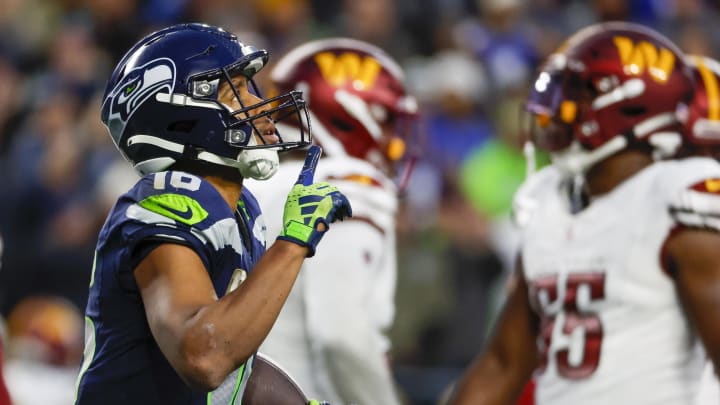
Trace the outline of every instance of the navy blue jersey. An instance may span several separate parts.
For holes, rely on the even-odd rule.
[[[161,172],[146,176],[117,201],[100,233],[96,251],[86,312],[85,353],[78,381],[77,404],[193,404],[239,404],[252,366],[253,358],[229,376],[219,389],[211,393],[192,391],[181,379],[162,354],[150,331],[141,297],[133,275],[134,268],[153,248],[162,243],[175,243],[189,246],[200,256],[219,298],[237,287],[265,251],[265,227],[257,202],[248,191],[244,189],[236,210],[231,209],[215,188],[203,178],[181,172]]]

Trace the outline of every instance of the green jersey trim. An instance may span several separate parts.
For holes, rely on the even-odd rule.
[[[241,387],[243,380],[245,372],[245,364],[243,364],[239,370],[238,375],[230,404],[234,405]],[[241,405],[241,401],[242,399],[241,398],[237,405]]]
[[[187,196],[179,194],[167,193],[147,197],[138,203],[142,207],[153,212],[167,217],[184,224],[192,226],[202,221],[208,217],[208,212],[195,200]]]
[[[245,380],[244,382],[246,367],[247,362],[234,372],[236,376],[235,383],[230,401],[227,405],[241,405],[242,398],[238,399],[238,395],[241,393]],[[213,405],[212,397],[214,392],[207,392],[207,405]],[[224,404],[214,404],[217,405],[226,405]]]

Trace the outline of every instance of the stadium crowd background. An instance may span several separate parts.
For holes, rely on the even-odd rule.
[[[287,50],[306,40],[330,36],[345,36],[373,42],[398,59],[405,68],[411,92],[419,98],[423,116],[417,145],[422,155],[406,194],[400,224],[397,316],[391,335],[396,376],[410,404],[431,404],[479,350],[500,300],[514,245],[509,215],[511,196],[526,174],[518,118],[527,85],[538,63],[568,35],[589,23],[606,20],[625,20],[648,24],[666,35],[687,52],[720,57],[719,2],[705,0],[171,0],[0,0],[0,211],[0,234],[5,242],[0,277],[0,310],[7,323],[10,363],[28,358],[75,373],[82,350],[82,318],[97,233],[114,198],[132,185],[136,176],[121,159],[99,119],[100,98],[110,69],[126,49],[144,34],[170,23],[196,21],[220,25],[236,33],[242,41],[268,49],[276,59]],[[35,342],[28,347],[28,336],[39,337],[46,347],[40,352]]]

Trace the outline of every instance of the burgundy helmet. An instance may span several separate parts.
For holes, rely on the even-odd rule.
[[[626,147],[640,143],[653,143],[652,137],[658,134],[679,133],[681,129],[677,112],[690,101],[693,93],[693,79],[684,55],[672,42],[654,30],[637,24],[624,22],[609,22],[591,25],[571,36],[555,54],[551,55],[541,69],[532,87],[526,106],[533,118],[531,138],[539,147],[552,153],[554,162],[571,172],[579,173]]]
[[[686,128],[684,135],[684,142],[687,149],[693,154],[720,156],[720,62],[708,57],[695,55],[690,55],[687,60],[692,69],[695,81],[695,91],[694,96],[687,109]]]
[[[406,149],[417,115],[417,103],[414,97],[407,95],[403,70],[389,55],[374,45],[348,38],[334,38],[309,42],[294,49],[278,61],[270,76],[277,91],[282,93],[289,89],[303,91],[310,110],[314,141],[322,146],[327,156],[350,156],[368,161],[390,175],[395,174],[395,164],[406,157]]]

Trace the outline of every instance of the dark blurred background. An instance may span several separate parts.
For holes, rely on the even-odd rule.
[[[39,343],[28,343],[30,335],[50,347],[42,358],[50,373],[61,370],[70,382],[79,362],[82,333],[82,320],[97,233],[116,197],[135,183],[135,175],[116,151],[99,119],[100,97],[110,70],[126,49],[146,33],[176,22],[203,22],[219,25],[237,34],[241,40],[279,55],[306,40],[330,36],[347,36],[371,42],[387,50],[405,68],[410,89],[419,99],[422,111],[422,155],[404,200],[399,226],[399,273],[393,356],[396,376],[409,404],[432,404],[482,347],[490,323],[504,297],[504,283],[515,249],[515,237],[509,218],[511,196],[526,175],[518,118],[527,84],[539,62],[575,30],[601,20],[625,20],[648,24],[671,38],[686,52],[718,57],[720,41],[719,6],[715,0],[151,0],[0,0],[0,233],[5,243],[0,274],[0,311],[6,319],[10,341],[9,366],[35,356]],[[18,385],[31,377],[37,396],[39,372],[18,366],[7,377]],[[56,382],[56,402],[16,399],[18,403],[70,403],[63,390],[75,389]],[[539,165],[548,159],[538,154]]]

